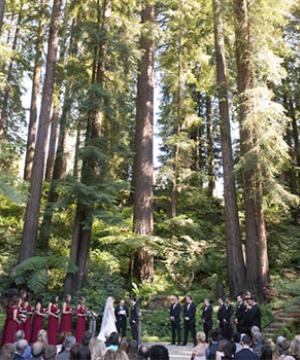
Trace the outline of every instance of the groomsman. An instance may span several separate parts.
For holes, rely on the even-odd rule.
[[[189,294],[186,298],[186,303],[184,306],[183,312],[184,320],[184,338],[183,345],[186,345],[188,341],[188,335],[190,331],[191,333],[194,345],[195,346],[197,345],[196,334],[196,306],[193,302],[192,298]]]
[[[243,295],[241,294],[240,293],[237,297],[237,304],[235,314],[235,322],[237,330],[240,334],[245,333],[245,323],[246,307],[244,303]]]
[[[261,328],[261,311],[258,304],[255,296],[251,296],[251,297],[248,301],[249,306],[250,308],[247,312],[247,321],[250,331],[253,326],[257,326],[260,330]]]
[[[210,303],[209,299],[205,299],[202,313],[203,330],[204,332],[206,337],[206,341],[208,344],[209,332],[211,331],[213,323],[212,320],[212,307],[210,304]]]
[[[115,311],[116,321],[116,325],[118,332],[122,337],[122,338],[126,337],[127,321],[127,319],[129,315],[128,309],[125,305],[125,301],[122,299],[119,304],[116,308]]]
[[[232,336],[233,332],[232,323],[232,319],[234,312],[234,308],[232,304],[230,296],[226,298],[225,311],[225,319],[224,317],[225,322],[224,337],[230,341],[231,341]]]
[[[130,319],[130,323],[132,335],[133,340],[136,340],[139,345],[140,341],[140,312],[136,297],[131,300]]]
[[[181,325],[180,320],[181,310],[181,306],[179,303],[179,299],[177,295],[174,295],[172,300],[172,304],[170,307],[169,312],[171,328],[172,341],[172,345],[175,345],[176,341],[176,334],[177,336],[177,344],[179,345],[181,341]]]

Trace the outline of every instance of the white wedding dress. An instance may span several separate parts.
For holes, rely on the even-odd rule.
[[[98,337],[99,340],[106,341],[109,336],[114,332],[117,332],[116,323],[115,312],[113,304],[115,300],[111,297],[109,297],[106,302],[106,303],[103,315],[101,327]]]

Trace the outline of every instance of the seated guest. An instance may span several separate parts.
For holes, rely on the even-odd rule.
[[[233,335],[233,339],[235,344],[235,351],[236,353],[242,349],[241,342],[241,334],[237,332],[236,331]]]
[[[252,349],[254,353],[258,355],[258,357],[260,357],[262,352],[263,345],[264,345],[263,341],[263,337],[261,333],[260,332],[256,332],[253,337],[253,342]]]
[[[79,344],[75,344],[72,348],[70,354],[70,360],[75,360],[80,359],[80,357],[79,350],[80,346]]]
[[[43,356],[43,360],[57,360],[57,349],[56,345],[49,345],[45,348]]]
[[[127,353],[129,360],[137,360],[138,358],[138,342],[136,340],[132,340],[129,345]],[[124,350],[126,353],[126,350],[124,349],[122,349],[122,341],[120,345],[120,350]]]
[[[260,360],[272,360],[273,358],[273,352],[270,346],[266,345],[262,347],[261,355],[260,356]]]
[[[117,351],[119,346],[120,338],[119,334],[115,332],[113,332],[108,338],[105,343],[106,346],[108,350]]]
[[[19,340],[24,340],[25,338],[25,332],[22,330],[18,330],[15,335],[15,345],[17,344]],[[29,344],[28,345],[23,354],[23,359],[28,360],[26,359],[31,359],[31,354],[32,350]]]
[[[289,355],[289,351],[290,343],[285,337],[281,336],[280,335],[277,339],[276,343],[275,358],[276,359],[281,359],[285,357],[287,355]]]
[[[18,340],[16,344],[16,348],[13,356],[13,360],[22,360],[24,359],[24,355],[25,351],[28,346],[28,342],[24,339],[20,339],[22,340]]]
[[[2,346],[2,351],[0,353],[0,359],[6,360],[10,360],[14,357],[13,356],[15,349],[15,345],[13,344],[6,344]]]
[[[250,336],[246,335],[243,335],[241,340],[242,350],[241,350],[234,355],[234,360],[259,360],[259,358],[250,348],[250,347],[252,343]]]
[[[96,338],[95,337],[95,341],[90,341],[90,345],[91,355],[92,360],[103,360],[106,351],[106,347],[103,341]]]
[[[148,359],[149,355],[148,356],[149,352],[149,347],[145,345],[141,345],[138,352],[138,360]]]
[[[149,358],[152,360],[169,360],[169,353],[167,348],[162,345],[155,345],[151,347],[149,353]]]
[[[218,351],[219,345],[219,334],[217,330],[215,330],[211,332],[211,341],[207,349],[206,350],[206,359],[209,360],[215,360],[216,356],[216,352]]]
[[[119,351],[121,350],[115,351],[109,350],[105,353],[104,360],[127,360],[129,359],[127,355],[124,351]]]
[[[233,345],[226,339],[221,339],[219,343],[219,347],[216,353],[215,359],[218,360],[225,360],[232,359],[232,356],[234,352]]]
[[[64,349],[58,356],[58,360],[69,360],[70,356],[70,353],[72,348],[75,344],[76,342],[76,338],[73,336],[67,336],[65,340],[63,345]]]
[[[206,334],[203,332],[198,332],[196,337],[197,339],[197,345],[193,350],[191,359],[194,360],[205,360],[206,358],[205,354],[208,347],[208,344],[205,342],[206,338]]]
[[[89,343],[91,339],[92,336],[91,335],[89,332],[86,332],[82,340],[82,342],[80,346],[79,347],[79,357],[80,359],[84,359],[86,360],[91,359],[91,353],[89,347]]]
[[[300,360],[300,335],[297,335],[292,341],[290,345],[290,353],[296,360]]]
[[[44,351],[44,346],[42,342],[38,341],[32,345],[32,359],[38,360],[42,360]]]

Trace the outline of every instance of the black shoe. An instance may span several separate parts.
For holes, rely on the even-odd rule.
[[[185,346],[187,345],[187,343],[183,343],[180,345]]]
[[[175,345],[175,342],[173,342],[169,345]]]

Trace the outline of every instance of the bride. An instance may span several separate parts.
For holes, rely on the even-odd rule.
[[[112,297],[108,297],[106,303],[103,315],[101,327],[100,332],[98,336],[98,339],[103,341],[105,342],[110,335],[114,332],[117,332],[116,325],[116,321],[114,307],[114,298]]]

